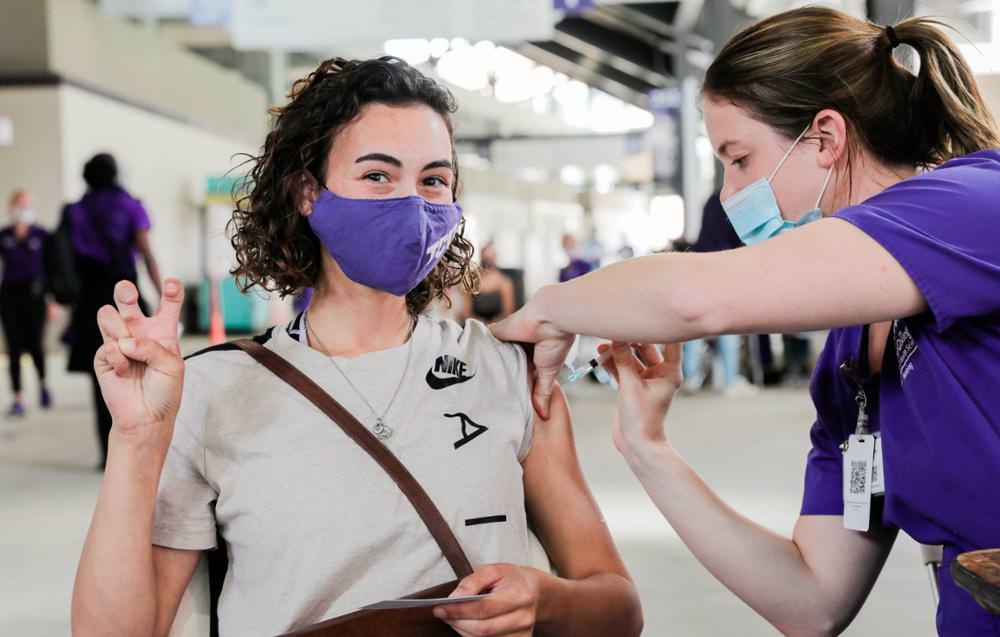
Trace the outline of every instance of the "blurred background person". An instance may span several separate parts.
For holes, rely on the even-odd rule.
[[[568,263],[559,272],[559,282],[563,282],[568,281],[588,273],[594,269],[594,265],[584,257],[580,248],[579,243],[575,235],[567,233],[562,236],[562,247],[568,259]]]
[[[36,369],[40,387],[39,405],[44,409],[50,407],[52,398],[46,383],[46,370],[43,343],[47,314],[43,252],[49,233],[36,224],[36,214],[30,194],[23,190],[13,192],[9,202],[10,224],[0,230],[0,257],[3,263],[3,273],[0,285],[0,315],[9,358],[9,371],[13,396],[12,403],[7,413],[8,417],[22,417],[25,413],[22,390],[21,355],[29,352]]]
[[[627,236],[623,234],[621,239],[620,246],[616,253],[618,260],[624,260],[632,258],[635,256],[635,250]]]
[[[706,379],[708,369],[712,369],[712,387],[732,398],[757,395],[758,391],[740,372],[740,356],[741,336],[729,334],[713,338],[718,365],[706,365],[704,354],[709,350],[707,339],[696,339],[683,344],[683,391],[693,393],[701,389]],[[701,226],[697,240],[687,249],[694,252],[711,252],[732,249],[743,245],[723,210],[718,191],[709,197],[703,208]]]
[[[605,256],[606,251],[605,247],[598,237],[596,228],[592,228],[582,246],[582,255],[584,259],[590,263],[592,269],[597,269],[601,266]]]
[[[69,371],[87,373],[91,375],[97,430],[101,452],[100,468],[104,467],[111,424],[111,416],[102,397],[94,370],[94,356],[103,342],[96,319],[97,312],[102,306],[114,303],[113,289],[117,281],[126,280],[136,283],[138,279],[136,256],[141,254],[148,274],[159,295],[161,279],[156,259],[151,248],[149,236],[151,222],[143,205],[119,184],[117,163],[111,154],[103,153],[94,156],[84,166],[83,177],[87,185],[87,192],[81,200],[67,207],[65,214],[70,225],[81,289],[79,299],[74,307],[69,335]],[[142,297],[139,304],[146,310]]]
[[[511,278],[498,269],[495,243],[491,241],[482,247],[480,269],[480,287],[478,293],[465,296],[465,318],[472,318],[487,323],[499,320],[508,316],[515,310],[514,284]]]

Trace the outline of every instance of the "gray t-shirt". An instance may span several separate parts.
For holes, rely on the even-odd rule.
[[[312,404],[240,350],[214,349],[187,359],[182,401],[159,489],[153,532],[154,545],[203,551],[215,547],[217,528],[228,545],[230,562],[218,607],[222,635],[274,635],[358,609],[365,604],[410,593],[456,577],[408,500],[379,466]],[[406,378],[384,422],[395,432],[386,444],[424,487],[451,526],[474,566],[495,562],[528,563],[529,551],[521,462],[530,448],[533,416],[528,390],[526,356],[520,348],[497,341],[483,324],[472,320],[463,325],[420,317],[409,344],[336,361],[379,414],[385,408],[404,373]],[[303,316],[270,331],[264,344],[306,373],[370,428],[376,418],[328,357],[301,342]]]

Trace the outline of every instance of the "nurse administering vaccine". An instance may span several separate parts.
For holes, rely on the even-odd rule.
[[[1000,618],[989,615],[950,579],[949,564],[958,553],[1000,545],[1000,133],[965,60],[935,22],[917,17],[886,28],[829,9],[807,8],[782,13],[746,28],[725,45],[705,75],[703,107],[708,134],[725,170],[722,200],[735,229],[749,247],[718,253],[656,255],[616,264],[567,283],[542,289],[523,310],[493,327],[500,338],[536,343],[536,408],[545,413],[551,386],[574,333],[616,340],[608,367],[621,383],[614,441],[658,507],[696,556],[723,584],[786,634],[834,634],[844,629],[863,605],[900,529],[924,544],[944,544],[937,626],[941,635],[1000,635]],[[801,510],[792,538],[781,536],[740,515],[715,495],[670,445],[663,419],[680,380],[677,346],[631,348],[624,343],[671,343],[726,333],[789,332],[833,327],[812,379],[811,394],[816,407]],[[905,68],[893,55],[901,44],[912,47],[920,69]]]

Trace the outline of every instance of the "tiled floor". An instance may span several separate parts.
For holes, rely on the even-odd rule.
[[[51,357],[56,405],[50,412],[38,412],[32,399],[27,420],[0,423],[0,637],[69,635],[69,601],[77,561],[100,483],[87,377],[61,374],[62,360]],[[577,439],[585,469],[643,598],[647,635],[736,636],[772,635],[776,632],[714,580],[691,556],[649,502],[611,444],[609,426],[614,404],[611,391],[584,382],[569,389],[576,416]],[[811,410],[805,391],[769,391],[757,398],[728,400],[712,394],[677,399],[669,426],[675,444],[713,487],[739,511],[780,532],[790,532],[798,509]],[[846,634],[863,636],[895,634],[916,637],[933,635],[933,612],[928,581],[915,543],[904,536],[899,541],[867,604]],[[184,349],[191,352],[199,343],[189,340]],[[28,397],[34,398],[34,385],[29,385]]]

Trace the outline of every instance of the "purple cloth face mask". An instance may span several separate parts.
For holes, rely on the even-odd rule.
[[[385,291],[397,296],[404,296],[416,287],[434,269],[448,249],[458,229],[463,212],[459,204],[432,204],[417,196],[381,199],[357,199],[341,197],[323,188],[307,221],[322,244],[352,281],[368,287]]]

